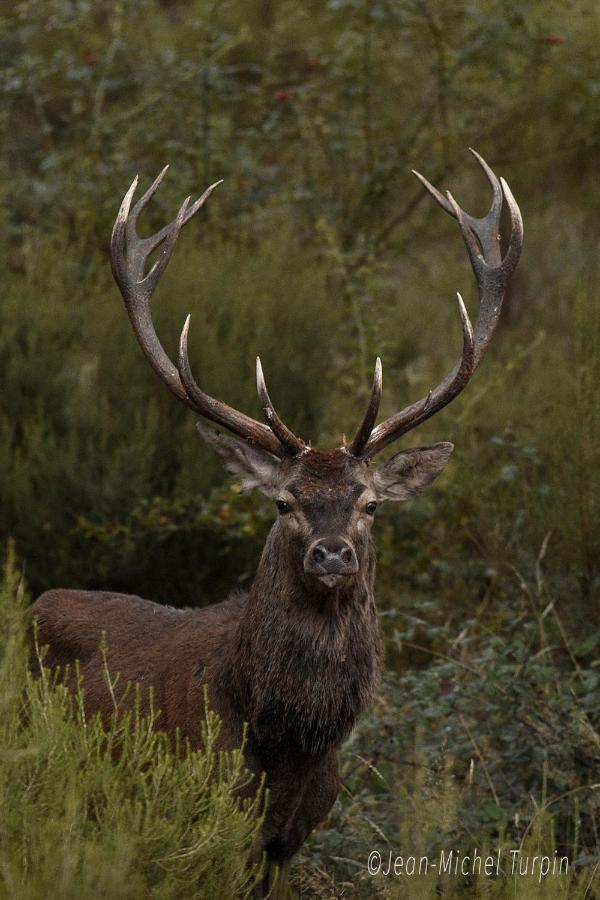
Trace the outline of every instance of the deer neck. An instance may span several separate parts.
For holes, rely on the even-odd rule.
[[[291,743],[305,753],[318,754],[341,741],[351,730],[358,716],[368,704],[380,675],[382,651],[374,599],[375,551],[369,546],[367,563],[359,576],[344,588],[326,590],[304,573],[300,560],[294,559],[293,552],[275,526],[268,537],[234,642],[231,667],[232,679],[244,716],[249,722],[258,742],[271,748]]]

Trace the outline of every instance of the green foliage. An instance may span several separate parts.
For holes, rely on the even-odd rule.
[[[195,435],[193,419],[154,379],[135,345],[110,272],[106,244],[119,200],[137,171],[145,184],[169,161],[173,169],[141,221],[142,234],[170,220],[184,195],[225,177],[198,220],[186,227],[153,305],[157,327],[171,353],[189,311],[192,366],[201,385],[252,415],[260,415],[253,384],[254,356],[260,352],[276,404],[289,424],[321,447],[351,433],[364,409],[374,356],[384,361],[383,416],[426,393],[453,366],[461,339],[453,292],[460,288],[474,317],[476,306],[458,230],[409,178],[414,165],[477,215],[484,210],[488,190],[463,149],[474,145],[510,183],[525,215],[525,248],[492,349],[465,395],[420,430],[415,442],[454,440],[455,460],[423,500],[378,513],[378,600],[386,635],[388,681],[374,710],[344,755],[345,790],[328,827],[311,838],[294,878],[306,896],[417,895],[417,885],[375,885],[359,866],[383,835],[400,851],[452,839],[460,846],[514,846],[518,840],[565,849],[582,869],[567,889],[591,898],[600,846],[597,801],[600,599],[600,333],[597,220],[600,155],[598,8],[594,2],[363,0],[293,3],[288,0],[117,0],[105,3],[24,0],[2,6],[0,90],[0,239],[7,249],[0,315],[0,547],[12,536],[33,592],[55,585],[113,588],[187,606],[209,602],[250,579],[273,513],[269,504],[223,485],[223,473]],[[536,896],[537,886],[501,882],[422,886],[421,896],[469,889],[476,896]],[[57,790],[57,814],[43,818],[65,823],[68,813]],[[69,787],[73,810],[84,801]]]
[[[0,361],[5,389],[0,400],[0,536],[15,538],[34,592],[55,581],[94,587],[110,581],[134,592],[149,584],[152,597],[182,601],[207,591],[204,575],[214,564],[214,543],[176,549],[165,574],[159,557],[150,557],[132,559],[128,544],[118,548],[110,569],[99,555],[94,566],[78,523],[81,518],[116,527],[136,509],[155,498],[173,493],[186,508],[202,503],[197,496],[223,475],[195,432],[194,420],[155,380],[133,342],[111,275],[107,257],[96,250],[82,267],[83,244],[68,247],[63,238],[37,235],[20,253],[25,270],[12,280],[0,306]],[[202,303],[195,303],[191,329],[192,360],[196,374],[207,389],[222,392],[231,403],[260,415],[253,382],[254,357],[259,349],[278,396],[286,394],[290,423],[302,433],[318,434],[321,430],[317,402],[307,403],[326,374],[330,352],[328,337],[339,313],[324,301],[324,275],[308,254],[291,262],[284,253],[286,241],[283,231],[271,245],[195,245],[186,234],[188,254],[175,259],[168,275],[175,301],[156,318],[169,348],[176,346],[176,335],[189,310],[198,272],[202,272]],[[177,559],[184,561],[182,570],[175,576]]]
[[[179,500],[157,497],[139,502],[130,512],[127,518],[114,522],[95,523],[84,517],[79,518],[74,534],[85,543],[87,560],[93,559],[94,570],[103,573],[105,579],[115,585],[127,584],[130,571],[137,574],[137,592],[144,596],[170,597],[176,600],[201,602],[202,598],[185,592],[180,599],[173,584],[173,570],[178,571],[178,583],[188,588],[199,582],[210,597],[224,596],[231,589],[252,579],[258,557],[272,521],[271,510],[250,495],[242,495],[235,484],[213,490],[207,500],[201,497]]]
[[[249,801],[237,796],[252,776],[244,769],[242,752],[220,753],[215,749],[220,726],[216,716],[209,712],[204,728],[205,751],[173,753],[164,734],[155,729],[156,714],[116,714],[105,730],[98,717],[85,716],[82,689],[74,696],[47,671],[36,681],[27,670],[28,648],[25,641],[25,598],[11,561],[7,567],[0,599],[0,747],[0,896],[25,900],[53,896],[64,898],[181,898],[215,898],[250,897],[261,871],[250,859],[262,820],[262,791]]]
[[[597,775],[600,758],[600,679],[593,655],[600,633],[576,649],[565,643],[562,624],[553,623],[549,608],[538,626],[532,621],[525,603],[502,622],[493,635],[482,615],[463,622],[461,634],[455,635],[447,624],[435,622],[435,610],[430,607],[428,624],[400,614],[391,647],[419,649],[432,657],[431,665],[386,674],[384,690],[373,711],[342,750],[344,789],[326,826],[305,849],[293,877],[302,896],[325,897],[352,886],[353,896],[410,897],[597,897],[600,886],[597,870],[600,791]],[[478,873],[448,876],[433,868],[416,875],[374,877],[367,872],[368,854],[376,848],[387,861],[389,853],[438,861],[441,852],[472,856],[475,847],[482,856],[501,854],[501,877],[492,879]],[[531,859],[537,854],[568,859],[568,870],[559,877],[512,876],[512,851]]]

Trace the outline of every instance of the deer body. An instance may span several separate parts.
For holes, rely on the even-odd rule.
[[[297,851],[310,831],[325,817],[337,795],[337,749],[367,705],[380,677],[381,646],[373,592],[374,552],[368,535],[355,534],[353,544],[365,564],[356,576],[331,587],[304,573],[302,553],[292,553],[290,536],[282,518],[276,522],[268,538],[251,591],[199,610],[178,610],[128,595],[79,591],[47,591],[35,603],[40,645],[50,645],[45,664],[52,667],[79,658],[87,708],[109,718],[115,701],[120,704],[128,680],[153,689],[155,706],[161,713],[157,724],[174,738],[177,729],[195,749],[201,746],[200,723],[204,708],[204,685],[208,685],[210,705],[222,718],[221,748],[230,749],[241,745],[245,721],[249,724],[245,761],[255,773],[265,772],[271,796],[263,840],[270,858],[282,863]],[[345,495],[366,489],[346,473],[350,463],[340,456],[339,493],[329,500],[331,513],[338,514]],[[108,689],[99,640],[102,629],[107,633],[107,671],[120,675],[113,699]],[[315,451],[311,466],[318,469],[322,455]],[[314,489],[314,483],[305,476],[304,490]]]
[[[200,723],[204,708],[204,685],[208,683],[211,707],[222,717],[223,729],[219,741],[220,749],[229,750],[242,745],[244,721],[248,721],[248,713],[231,689],[234,673],[223,673],[222,657],[229,652],[227,636],[239,627],[247,597],[235,598],[202,610],[174,610],[128,595],[113,595],[100,592],[50,591],[40,597],[34,610],[40,621],[40,640],[60,647],[61,637],[53,626],[47,627],[47,616],[69,618],[90,636],[88,657],[70,630],[64,636],[70,659],[81,657],[81,671],[84,680],[86,709],[109,717],[113,710],[113,701],[108,691],[103,672],[104,660],[99,651],[97,623],[101,620],[109,641],[108,666],[110,672],[119,672],[121,676],[115,693],[118,703],[122,694],[121,685],[130,681],[153,687],[156,707],[161,710],[157,725],[174,737],[177,728],[194,749],[201,748]],[[247,738],[245,757],[247,767],[259,777],[265,770],[270,793],[268,819],[263,832],[263,844],[271,860],[283,863],[298,850],[308,834],[327,814],[337,795],[337,753],[332,748],[314,753],[305,751],[290,734],[283,736],[273,723],[262,722],[259,738],[251,725]],[[146,647],[134,646],[140,635],[155,649],[155,656],[148,660]],[[348,730],[352,722],[336,719],[332,727]],[[305,671],[297,680],[299,691],[306,690],[306,675]],[[64,657],[59,653],[46,660],[49,665],[58,664]]]
[[[211,707],[222,717],[221,745],[224,750],[240,746],[247,722],[246,762],[251,771],[266,773],[270,799],[262,845],[272,861],[284,863],[299,849],[309,832],[324,819],[338,794],[337,750],[367,706],[381,676],[382,650],[374,599],[375,553],[370,533],[376,509],[383,501],[402,501],[419,494],[443,470],[453,449],[449,442],[400,452],[376,469],[370,462],[377,452],[449,403],[465,386],[484,353],[497,323],[505,286],[518,261],[523,236],[519,210],[507,186],[477,157],[493,187],[494,199],[487,217],[475,220],[421,179],[440,205],[458,220],[480,291],[480,313],[473,329],[459,294],[464,352],[451,374],[425,397],[375,428],[381,390],[381,364],[377,361],[370,402],[352,443],[327,451],[311,449],[282,422],[272,405],[258,360],[257,383],[266,426],[205,394],[193,379],[187,353],[188,319],[183,330],[177,367],[169,360],[154,330],[148,304],[182,227],[202,205],[212,187],[189,208],[186,200],[174,222],[143,241],[136,235],[136,219],[160,184],[164,171],[130,212],[135,181],[125,198],[115,224],[111,247],[112,266],[138,341],[155,371],[181,401],[232,435],[199,421],[199,432],[246,489],[256,489],[275,502],[279,513],[268,537],[250,590],[200,610],[178,610],[128,595],[66,590],[47,591],[35,603],[40,644],[48,647],[45,665],[63,667],[79,659],[87,708],[109,717],[122,695],[128,680],[153,689],[155,708],[161,709],[158,725],[174,738],[176,731],[200,748],[205,686]],[[507,254],[501,258],[498,232],[503,195],[508,202],[512,228]],[[120,678],[111,696],[100,641],[103,630],[107,636],[107,670]],[[148,255],[159,246],[161,252],[148,274],[144,271]]]

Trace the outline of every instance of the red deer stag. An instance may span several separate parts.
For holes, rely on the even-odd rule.
[[[376,426],[382,384],[381,363],[377,360],[370,402],[352,442],[331,450],[314,450],[288,428],[274,409],[257,359],[257,386],[266,426],[205,393],[194,380],[187,355],[189,316],[182,331],[177,364],[167,357],[152,323],[149,302],[173,252],[180,230],[202,206],[215,184],[190,206],[186,198],[175,220],[145,240],[137,237],[137,220],[163,180],[165,169],[131,209],[137,178],[124,198],[111,237],[112,268],[137,339],[151,366],[179,400],[232,435],[198,422],[200,434],[248,489],[258,489],[275,503],[278,514],[267,539],[250,590],[203,609],[180,610],[123,594],[58,589],[45,592],[35,603],[40,645],[48,645],[46,666],[64,666],[79,659],[88,709],[109,715],[113,707],[102,672],[101,631],[107,632],[109,670],[127,680],[153,686],[162,726],[170,736],[178,731],[199,748],[204,686],[208,684],[210,703],[223,720],[222,747],[240,746],[245,721],[249,726],[245,753],[249,769],[266,773],[271,799],[263,833],[263,847],[269,859],[280,864],[290,859],[329,811],[338,793],[337,750],[370,700],[380,676],[382,649],[374,599],[375,553],[370,534],[375,512],[382,501],[404,501],[422,492],[442,471],[454,447],[448,442],[399,452],[377,469],[370,464],[377,453],[443,408],[464,389],[485,353],[499,319],[505,287],[520,258],[523,225],[518,207],[507,184],[474,152],[493,190],[490,212],[481,220],[464,213],[449,192],[445,198],[417,172],[417,177],[442,208],[457,219],[478,286],[480,311],[473,329],[461,296],[457,295],[463,335],[462,355],[451,372],[429,394]],[[500,250],[499,233],[503,196],[508,204],[511,228],[505,255]],[[147,257],[159,247],[158,258],[146,274]]]

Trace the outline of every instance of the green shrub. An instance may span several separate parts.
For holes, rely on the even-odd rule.
[[[388,664],[384,688],[371,711],[342,751],[344,788],[326,827],[305,848],[294,878],[301,891],[315,881],[307,896],[330,896],[333,884],[338,891],[352,886],[353,896],[368,897],[377,886],[383,897],[594,897],[600,893],[598,826],[600,811],[600,677],[598,669],[599,629],[589,629],[585,641],[570,642],[556,599],[548,598],[542,553],[535,573],[524,580],[517,574],[504,580],[504,608],[489,609],[485,596],[471,615],[454,622],[435,600],[386,612]],[[462,854],[502,851],[505,860],[513,849],[568,857],[568,878],[547,878],[541,886],[520,876],[515,879],[439,878],[439,872],[429,871],[427,878],[373,878],[365,871],[368,854],[374,847],[383,853],[438,857],[441,850],[453,849]]]
[[[43,897],[86,898],[207,898],[250,897],[261,868],[250,861],[262,820],[263,795],[260,790],[253,800],[240,800],[237,794],[251,776],[244,768],[241,750],[222,754],[215,749],[220,722],[209,712],[204,731],[205,751],[173,754],[165,735],[155,729],[155,715],[115,716],[108,729],[103,729],[98,716],[85,717],[81,690],[75,697],[46,671],[38,681],[27,670],[28,649],[25,640],[25,595],[10,561],[0,596],[0,896],[17,900],[39,900]]]

